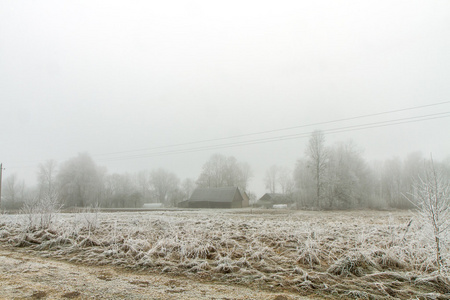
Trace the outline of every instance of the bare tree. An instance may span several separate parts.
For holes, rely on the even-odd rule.
[[[278,182],[280,186],[281,190],[281,193],[285,195],[289,195],[293,193],[295,184],[293,179],[292,172],[291,170],[285,167],[281,167],[279,171],[278,178]]]
[[[408,195],[412,195],[416,194],[416,190],[415,192],[417,177],[425,178],[423,164],[425,160],[424,156],[419,152],[412,152],[404,159],[402,169],[401,176],[402,176],[401,180],[402,186],[401,184],[402,195],[404,194]],[[411,207],[412,205],[405,197],[401,197],[401,202],[398,203],[401,204],[401,207]]]
[[[216,187],[237,186],[244,191],[247,189],[248,182],[252,175],[250,166],[246,163],[239,163],[233,156],[227,157],[220,154],[213,154],[210,158],[203,166],[202,172],[196,182],[199,187]]]
[[[142,196],[142,200],[145,202],[149,202],[150,198],[150,187],[151,189],[150,182],[150,174],[147,170],[143,170],[143,171],[138,172],[136,176],[136,185],[138,186],[140,193]]]
[[[238,177],[238,181],[237,185],[242,191],[246,192],[247,190],[248,184],[250,180],[253,176],[253,172],[251,167],[248,163],[244,162],[240,162],[239,164],[238,162],[238,174],[237,172]]]
[[[184,179],[181,185],[182,190],[184,199],[186,199],[190,198],[191,195],[195,188],[195,184],[194,180],[190,178],[185,178],[187,179]]]
[[[325,145],[325,138],[323,132],[319,130],[317,130],[312,133],[308,145],[306,149],[306,155],[309,159],[308,164],[313,174],[314,178],[316,182],[316,204],[319,208],[321,204],[323,185],[324,185],[324,177],[328,160],[328,152]]]
[[[135,208],[142,207],[144,203],[143,197],[141,193],[137,191],[133,191],[128,197],[127,205]]]
[[[124,174],[116,174],[118,173],[106,176],[105,181],[105,202],[103,205],[115,207],[137,207],[142,205],[142,194],[138,190],[138,188],[130,175],[126,173]]]
[[[103,179],[105,171],[104,169],[97,166],[90,156],[86,153],[83,153],[63,163],[60,168],[57,177],[59,185],[59,195],[67,206],[68,205],[81,207],[90,206],[98,206],[100,201],[103,187]]]
[[[266,174],[264,178],[265,185],[267,190],[271,193],[276,193],[276,191],[278,180],[278,173],[280,169],[278,166],[274,165],[272,165],[268,170],[267,168]]]
[[[368,188],[369,170],[364,160],[361,155],[362,151],[357,148],[352,141],[338,143],[328,150],[328,162],[325,174],[326,187],[324,190],[327,203],[329,208],[336,208],[334,207],[345,208],[362,207],[366,204],[366,200],[369,192]]]
[[[441,273],[444,262],[442,255],[443,244],[448,237],[450,222],[450,182],[449,178],[443,175],[441,170],[436,170],[436,169],[432,160],[426,168],[425,175],[423,179],[419,177],[419,181],[415,184],[416,194],[411,196],[413,197],[413,203],[418,207],[421,219],[429,230],[430,234],[427,234],[432,240],[434,246],[436,263],[437,264],[438,272]]]
[[[24,203],[26,199],[26,195],[25,180],[19,180],[17,174],[14,173],[7,177],[4,183],[4,191],[2,195],[4,202],[2,206],[7,209],[20,209]]]
[[[403,171],[403,165],[401,160],[398,156],[393,158],[385,161],[384,165],[382,178],[383,192],[383,196],[390,207],[401,208],[401,204],[403,201],[403,179],[404,179],[402,175]]]
[[[276,165],[272,165],[269,169],[266,170],[266,174],[264,178],[265,185],[267,190],[271,193],[277,193],[279,190],[282,194],[287,195],[292,193],[294,189],[295,184],[293,179],[291,170],[285,167],[280,167]]]
[[[167,205],[171,205],[170,200],[171,193],[175,192],[178,188],[179,180],[175,174],[160,168],[160,169],[151,172],[150,177],[150,181],[153,188],[156,196],[159,202]]]
[[[14,173],[7,177],[5,181],[4,188],[4,196],[6,201],[12,203],[16,202],[17,198],[18,190],[18,179],[17,174]]]
[[[220,154],[213,154],[210,158],[203,166],[202,171],[197,181],[197,185],[201,187],[219,187],[226,186],[225,179],[227,170],[226,163],[226,157]]]
[[[313,206],[313,200],[315,197],[315,183],[313,178],[311,177],[308,166],[308,162],[304,159],[299,159],[296,164],[294,172],[295,192],[294,192],[297,204],[297,208],[309,206]]]
[[[51,194],[47,194],[41,197],[36,197],[30,201],[24,204],[21,210],[25,217],[25,229],[30,230],[47,229],[51,227],[59,212],[60,212],[61,206],[58,200],[58,196],[55,192]]]
[[[46,162],[39,164],[38,175],[39,197],[52,196],[56,193],[56,170],[57,164],[55,160],[47,160]]]

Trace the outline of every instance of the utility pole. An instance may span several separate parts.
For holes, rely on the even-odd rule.
[[[1,194],[2,188],[2,172],[3,170],[2,163],[0,163],[0,212],[1,210],[1,201],[2,203],[1,199],[2,200],[1,196],[2,192]]]

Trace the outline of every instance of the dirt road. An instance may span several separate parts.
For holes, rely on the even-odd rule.
[[[184,278],[166,276],[158,274],[138,274],[107,266],[91,266],[77,265],[62,261],[58,261],[48,258],[44,258],[25,253],[18,252],[7,249],[0,249],[0,299],[210,299],[275,299],[279,300],[290,299],[306,299],[293,294],[281,294],[255,290],[239,286],[230,286],[212,283],[204,283]]]

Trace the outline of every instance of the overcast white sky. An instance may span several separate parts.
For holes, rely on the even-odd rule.
[[[162,167],[175,173],[181,178],[197,178],[203,165],[214,152],[232,156],[251,165],[255,174],[249,188],[261,196],[264,191],[263,179],[265,170],[273,164],[294,168],[295,161],[303,155],[307,137],[274,142],[157,156],[150,154],[174,148],[150,149],[157,147],[297,127],[293,129],[177,147],[183,149],[307,133],[315,129],[327,130],[355,125],[450,112],[450,1],[206,1],[36,1],[0,0],[0,160],[6,168],[4,176],[14,173],[33,185],[38,164],[50,158],[62,162],[82,152],[89,152],[99,165],[105,165],[109,172],[131,172]],[[327,135],[327,144],[351,139],[363,149],[366,160],[382,160],[416,151],[442,159],[450,155],[450,114],[443,118]],[[299,126],[443,102],[447,103],[412,110],[308,127]],[[104,154],[140,149],[147,150],[108,155]],[[106,158],[121,158],[110,162]]]

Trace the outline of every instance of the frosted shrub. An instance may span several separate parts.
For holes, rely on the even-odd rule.
[[[304,244],[298,250],[298,262],[304,265],[308,265],[311,267],[321,264],[319,254],[320,256],[320,245],[317,244],[317,240],[314,238],[308,237]]]
[[[57,199],[57,195],[47,195],[40,198],[34,198],[31,202],[25,203],[21,211],[24,217],[24,230],[27,231],[31,230],[48,229],[56,219],[61,207]]]
[[[97,229],[99,225],[98,214],[98,208],[88,207],[81,209],[81,212],[76,215],[76,222],[81,224],[81,228],[87,230],[88,232],[92,232],[96,230]]]
[[[424,179],[420,178],[418,182],[416,182],[415,187],[416,193],[412,195],[413,203],[418,207],[418,218],[421,223],[429,242],[433,246],[435,257],[435,262],[439,273],[443,272],[443,268],[448,269],[448,266],[445,261],[444,256],[448,255],[448,248],[449,238],[448,240],[450,221],[450,180],[446,177],[434,167],[432,161],[426,170]]]

